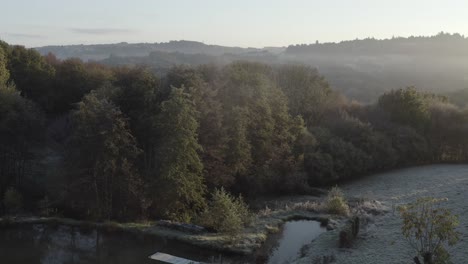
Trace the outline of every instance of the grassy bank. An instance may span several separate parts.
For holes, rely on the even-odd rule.
[[[101,229],[111,232],[126,232],[146,236],[156,236],[178,241],[199,247],[226,253],[230,253],[246,255],[252,255],[254,251],[260,247],[270,233],[278,232],[282,224],[287,221],[303,219],[316,220],[326,225],[330,223],[330,217],[315,211],[310,208],[299,208],[287,207],[282,209],[272,210],[267,209],[258,212],[253,225],[245,229],[235,237],[217,233],[210,233],[194,234],[172,229],[158,225],[158,222],[125,223],[109,222],[98,222],[82,221],[68,218],[48,217],[8,217],[0,218],[0,228],[6,228],[15,226],[41,224],[50,225],[63,225],[76,227]]]

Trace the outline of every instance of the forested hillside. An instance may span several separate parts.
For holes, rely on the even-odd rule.
[[[122,66],[115,67],[73,59],[59,60],[52,54],[43,57],[35,50],[2,42],[0,50],[0,197],[14,193],[28,211],[35,212],[45,207],[55,208],[63,215],[77,218],[126,220],[160,218],[190,221],[206,207],[206,199],[215,188],[222,187],[231,192],[251,198],[272,194],[307,193],[314,187],[357,178],[373,172],[410,165],[439,162],[459,162],[468,160],[468,112],[450,103],[447,98],[411,87],[400,89],[396,84],[393,90],[380,95],[376,103],[364,105],[350,100],[331,88],[327,80],[313,67],[294,64],[268,64],[240,61],[219,65],[210,64],[194,66],[182,65],[171,67],[165,74],[155,75],[150,68]],[[3,201],[2,212],[6,209]]]
[[[182,41],[174,41],[158,43],[143,43],[131,44],[127,43],[109,44],[87,45],[52,46],[38,47],[37,49],[42,54],[54,53],[59,58],[64,59],[72,57],[78,57],[87,60],[101,60],[113,55],[125,57],[138,56],[146,56],[152,52],[177,52],[187,54],[201,54],[212,55],[235,54],[239,54],[243,53],[261,51],[261,49],[251,48],[229,47],[214,45],[208,45],[200,42],[180,40]]]
[[[143,44],[127,44],[54,46],[38,48],[41,54],[46,55],[51,52],[63,59],[77,57],[86,60],[101,60],[104,64],[113,66],[146,64],[153,72],[162,76],[174,65],[185,64],[193,66],[210,63],[222,66],[240,60],[245,60],[270,64],[279,64],[302,63],[318,69],[327,79],[333,88],[354,100],[364,103],[375,103],[380,95],[393,89],[414,86],[429,92],[434,92],[446,95],[458,90],[467,89],[468,71],[468,39],[460,34],[441,33],[434,36],[424,37],[396,37],[380,40],[372,38],[331,43],[299,44],[283,48],[265,48],[261,49],[224,47],[188,41],[175,41],[167,43]]]

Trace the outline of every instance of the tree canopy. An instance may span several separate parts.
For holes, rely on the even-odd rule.
[[[284,64],[277,65],[240,61],[225,65],[175,66],[163,74],[156,75],[149,69],[142,66],[126,67],[112,67],[76,59],[59,60],[52,54],[43,56],[31,49],[2,43],[0,52],[0,198],[9,188],[24,196],[23,203],[33,211],[37,200],[47,197],[56,208],[66,216],[107,220],[111,219],[166,218],[174,220],[190,221],[206,210],[208,193],[218,189],[252,198],[267,195],[307,193],[314,187],[334,184],[378,171],[422,163],[468,161],[468,125],[468,112],[445,97],[422,91],[414,87],[396,89],[382,94],[376,103],[363,105],[349,100],[335,90],[317,70],[309,66]]]

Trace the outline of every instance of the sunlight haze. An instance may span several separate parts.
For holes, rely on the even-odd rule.
[[[398,1],[350,0],[312,1],[300,0],[285,1],[271,0],[255,0],[224,1],[208,0],[201,1],[185,0],[163,1],[158,0],[116,1],[104,0],[100,1],[16,0],[18,1],[4,1],[0,21],[0,39],[12,43],[32,47],[48,45],[83,44],[129,42],[166,42],[172,40],[192,40],[212,44],[246,47],[285,46],[293,44],[320,42],[334,42],[365,37],[389,38],[393,36],[432,35],[441,31],[468,34],[468,21],[466,14],[468,2],[460,0],[444,1],[426,0]]]

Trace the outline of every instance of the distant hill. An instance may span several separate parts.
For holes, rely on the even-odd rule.
[[[225,54],[239,54],[262,51],[264,49],[251,48],[229,47],[214,45],[208,45],[200,42],[183,40],[181,41],[174,41],[159,43],[139,43],[133,44],[125,43],[109,44],[87,45],[48,46],[36,48],[41,54],[45,55],[49,53],[55,54],[58,58],[63,59],[74,57],[80,58],[84,60],[100,60],[108,58],[111,56],[128,57],[141,56],[147,56],[152,52],[176,52],[188,54],[203,54],[215,56],[219,56]],[[280,52],[284,50],[284,48],[275,48],[266,48],[265,50]]]
[[[282,59],[294,60],[316,66],[321,73],[325,75],[332,85],[350,97],[365,102],[373,102],[381,92],[407,86],[415,86],[420,89],[432,91],[444,94],[453,91],[468,88],[468,38],[459,34],[440,33],[434,36],[426,37],[413,37],[405,38],[399,37],[381,40],[370,38],[359,40],[345,41],[338,43],[322,43],[295,45],[289,46],[282,55]]]
[[[468,56],[468,39],[464,35],[444,33],[442,32],[434,36],[420,36],[416,37],[412,36],[407,38],[399,37],[394,37],[390,39],[385,39],[381,40],[373,38],[368,38],[360,40],[343,41],[338,43],[323,43],[307,44],[291,45],[286,49],[285,53],[291,55],[309,55],[316,54],[345,55],[347,56],[352,55],[356,56],[361,55],[370,56],[393,55],[423,56],[430,54],[437,56]]]
[[[49,46],[36,49],[42,54],[53,53],[62,59],[76,57],[86,60],[97,60],[109,65],[137,65],[144,64],[151,68],[157,73],[163,73],[176,64],[184,64],[195,65],[211,63],[224,64],[237,60],[247,60],[273,64],[284,63],[301,63],[314,66],[323,74],[335,89],[340,91],[352,99],[367,103],[375,101],[379,95],[388,90],[409,86],[415,86],[419,89],[448,94],[454,91],[468,88],[468,38],[459,34],[440,33],[434,36],[424,37],[395,38],[380,40],[370,38],[359,40],[344,41],[337,43],[323,43],[292,45],[286,48],[268,47],[262,49],[252,48],[227,47],[216,45],[208,45],[200,42],[188,41],[172,41],[165,43],[150,43],[130,44],[126,43],[95,45]]]

